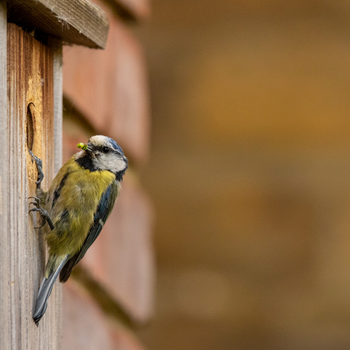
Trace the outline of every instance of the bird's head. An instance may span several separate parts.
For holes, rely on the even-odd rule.
[[[94,170],[107,170],[117,175],[119,174],[123,175],[128,167],[128,161],[123,152],[122,148],[112,139],[108,137],[102,135],[98,135],[90,138],[87,144],[80,143],[76,146],[86,152],[79,152],[77,155],[77,159],[86,158],[86,164],[90,163]]]

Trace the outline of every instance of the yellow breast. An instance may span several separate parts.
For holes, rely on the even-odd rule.
[[[56,228],[47,235],[47,242],[50,249],[50,253],[59,255],[62,252],[68,252],[72,255],[79,251],[86,238],[92,224],[94,216],[102,195],[115,180],[115,175],[108,171],[96,171],[92,172],[79,166],[72,157],[62,168],[53,181],[48,192],[46,207]]]

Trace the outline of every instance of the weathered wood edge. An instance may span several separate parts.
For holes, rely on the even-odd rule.
[[[49,45],[53,51],[53,77],[54,81],[53,84],[54,94],[53,98],[54,104],[54,170],[55,176],[62,165],[62,131],[63,109],[63,76],[62,67],[63,63],[62,48],[62,42],[60,39],[50,38]]]
[[[62,67],[63,63],[62,48],[62,40],[50,37],[48,43],[53,52],[53,96],[54,118],[54,138],[53,142],[54,152],[54,177],[62,165],[62,134],[63,112],[63,76]],[[56,303],[55,312],[55,319],[57,322],[57,330],[59,337],[58,349],[61,349],[62,335],[63,331],[62,318],[62,285],[56,282],[55,289],[55,305]]]
[[[8,21],[16,24],[30,31],[42,32],[61,39],[65,43],[81,45],[93,48],[99,48],[104,49],[106,44],[108,33],[109,25],[107,17],[104,11],[99,7],[88,0],[7,0],[7,11]]]
[[[0,135],[1,163],[3,166],[0,167],[0,224],[1,228],[0,241],[0,272],[1,276],[0,281],[0,349],[7,349],[8,345],[9,324],[8,317],[8,253],[7,255],[8,247],[8,211],[6,208],[8,201],[8,183],[9,169],[5,166],[8,162],[9,157],[8,150],[8,127],[7,123],[8,119],[7,108],[7,22],[6,1],[0,0]]]

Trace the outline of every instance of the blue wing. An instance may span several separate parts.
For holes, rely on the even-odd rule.
[[[89,248],[94,242],[100,233],[114,205],[116,198],[118,194],[117,186],[112,183],[103,194],[99,203],[96,211],[94,217],[94,221],[92,225],[84,243],[79,252],[69,259],[63,268],[60,274],[60,282],[66,282],[70,276],[72,268],[82,259]]]

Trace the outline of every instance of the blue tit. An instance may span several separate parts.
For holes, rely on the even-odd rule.
[[[43,191],[40,186],[43,176],[41,168],[41,160],[32,154],[38,168],[37,195],[31,203],[35,206],[29,211],[35,211],[41,214],[47,244],[49,248],[49,256],[45,271],[45,275],[39,290],[33,314],[33,318],[37,326],[46,311],[48,299],[51,293],[54,283],[59,275],[60,282],[66,282],[71,274],[72,269],[84,256],[101,231],[115,203],[121,188],[121,182],[128,166],[128,161],[119,145],[111,138],[99,135],[91,137],[87,144],[80,143],[77,147],[83,149],[66,162],[58,172],[47,192]]]

